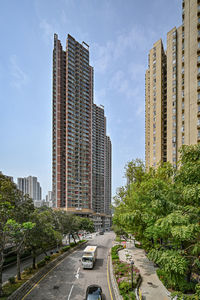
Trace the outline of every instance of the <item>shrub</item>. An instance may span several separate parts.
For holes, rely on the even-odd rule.
[[[119,285],[120,294],[122,295],[126,295],[130,289],[130,283],[125,281],[119,282],[119,283],[118,287]]]
[[[45,256],[44,260],[47,262],[50,261],[51,257],[49,256]]]
[[[185,293],[189,292],[191,293],[195,291],[195,283],[191,282],[188,283],[185,278],[185,276],[179,277],[179,280],[176,280],[176,282],[171,278],[170,278],[169,274],[162,269],[157,269],[156,271],[159,278],[165,286],[165,287],[169,289],[170,288],[176,291],[181,291],[179,292]]]
[[[70,247],[72,247],[76,246],[76,245],[73,241],[71,244],[70,242]]]
[[[195,288],[196,294],[199,298],[200,300],[200,283],[198,284],[197,284]]]
[[[10,284],[14,284],[15,282],[15,277],[13,277],[15,276],[11,277],[8,279],[10,283]]]
[[[68,251],[70,248],[70,246],[66,246],[62,248],[61,251],[64,252]]]
[[[43,267],[46,263],[45,259],[43,260],[41,260],[41,261],[37,263],[37,267],[39,268]]]

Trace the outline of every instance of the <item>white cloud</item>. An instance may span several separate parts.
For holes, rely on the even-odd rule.
[[[10,60],[10,67],[12,80],[11,81],[11,85],[17,88],[17,89],[21,89],[21,87],[27,84],[29,80],[28,76],[20,67],[17,62],[17,56],[15,55],[11,55]]]

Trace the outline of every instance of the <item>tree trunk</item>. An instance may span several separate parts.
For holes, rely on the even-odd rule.
[[[20,252],[18,249],[17,254],[17,279],[20,280],[21,280],[21,276],[20,265]]]
[[[74,242],[76,245],[76,240],[73,234],[72,233],[73,240],[74,238]]]
[[[2,276],[3,268],[3,264],[1,264],[0,267],[0,297],[3,296],[3,292],[2,283]]]
[[[3,270],[4,256],[3,249],[4,247],[1,248],[0,257],[0,296],[3,296],[3,288],[2,284],[3,284],[2,276]]]
[[[36,255],[34,251],[32,255],[33,261],[32,268],[35,269],[36,269]]]

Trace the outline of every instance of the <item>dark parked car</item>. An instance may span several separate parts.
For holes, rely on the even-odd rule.
[[[104,235],[104,231],[100,231],[99,233],[100,235]]]
[[[85,300],[103,300],[102,295],[102,288],[100,286],[96,285],[90,285],[89,287],[88,285],[86,292],[86,296]]]

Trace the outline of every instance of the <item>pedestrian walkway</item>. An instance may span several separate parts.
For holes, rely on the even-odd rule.
[[[156,273],[156,268],[155,268],[153,263],[146,257],[145,252],[143,249],[136,248],[133,243],[133,241],[126,243],[126,249],[121,250],[118,252],[120,261],[129,262],[133,261],[135,265],[140,271],[140,273],[142,277],[142,283],[140,287],[141,292],[144,300],[166,300],[171,299],[168,295],[169,292],[167,290],[159,279]]]

